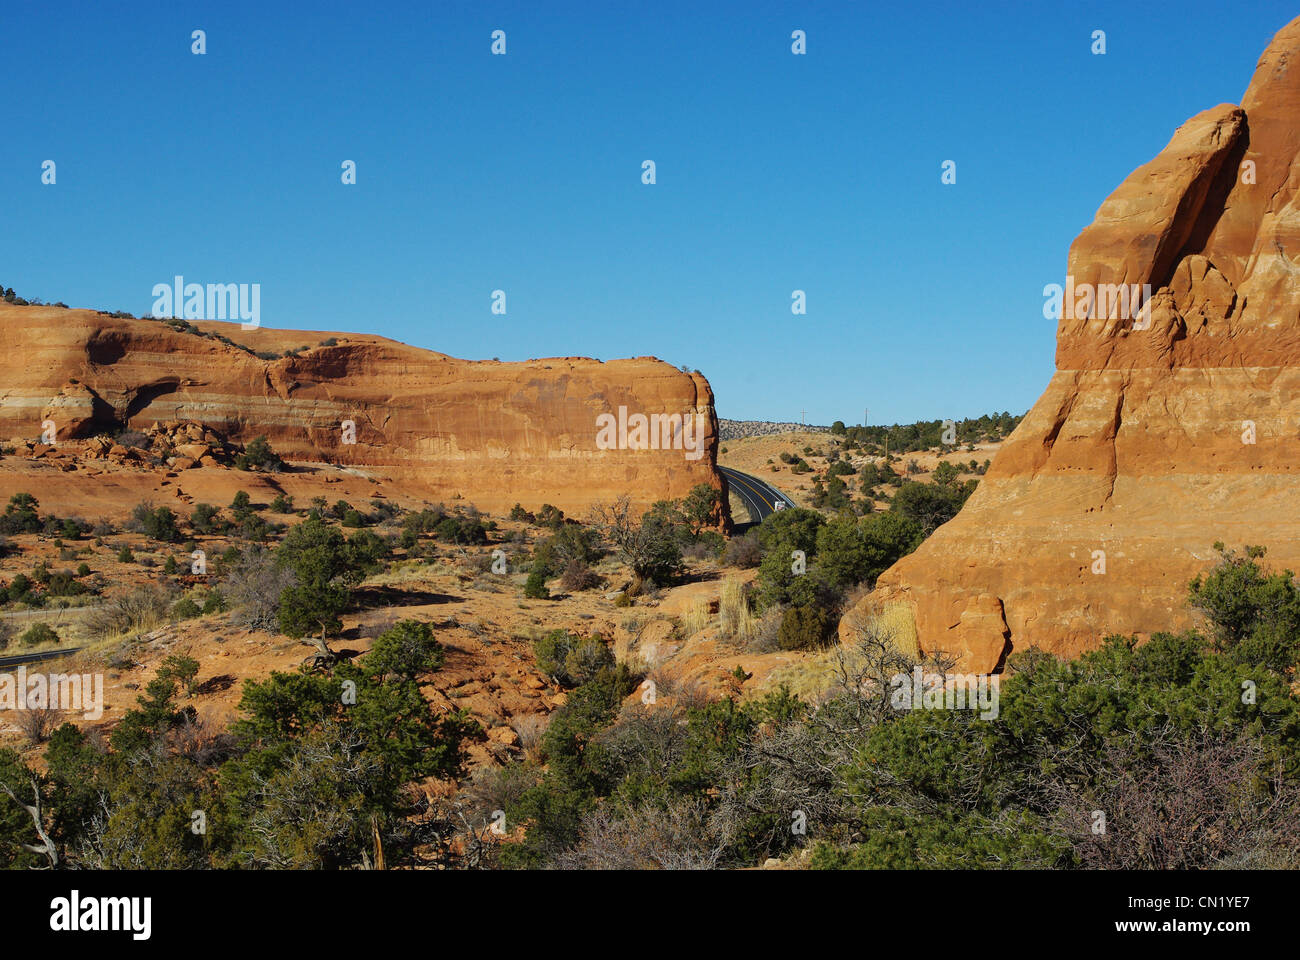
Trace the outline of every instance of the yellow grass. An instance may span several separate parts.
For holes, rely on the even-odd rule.
[[[707,598],[699,598],[692,602],[681,619],[681,625],[684,637],[690,638],[707,627],[710,619],[709,604]]]
[[[743,583],[737,577],[729,577],[723,584],[720,601],[719,618],[721,631],[726,635],[742,642],[747,642],[755,635],[757,623],[745,596]]]
[[[886,605],[874,618],[874,625],[883,635],[888,637],[894,650],[917,661],[921,658],[915,621],[910,605],[901,601]]]
[[[851,670],[859,658],[850,639],[846,644],[823,651],[785,667],[774,670],[769,677],[768,686],[784,683],[792,693],[809,702],[818,702],[840,679],[838,659],[844,657]],[[864,633],[871,632],[888,641],[895,651],[914,660],[921,660],[914,618],[909,604],[896,601],[875,612],[862,614],[851,612],[845,616],[851,628]]]

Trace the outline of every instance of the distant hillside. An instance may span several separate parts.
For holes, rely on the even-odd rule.
[[[829,426],[808,425],[789,422],[751,421],[728,420],[719,418],[718,422],[719,426],[719,439],[723,441],[740,439],[753,436],[762,436],[786,433],[793,431],[804,431],[825,432],[830,430]]]

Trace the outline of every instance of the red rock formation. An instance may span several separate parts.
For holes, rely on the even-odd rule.
[[[1005,445],[964,510],[918,550],[885,573],[863,609],[900,599],[912,606],[922,649],[957,653],[968,671],[994,671],[1009,652],[1034,645],[1070,656],[1095,646],[1110,632],[1146,634],[1192,626],[1186,584],[1216,561],[1213,543],[1266,545],[1268,562],[1300,570],[1300,74],[1300,18],[1281,30],[1262,56],[1240,108],[1221,104],[1181,126],[1162,153],[1125,179],[1069,249],[1068,272],[1079,295],[1068,299],[1058,326],[1057,370],[1046,391]],[[1097,308],[1094,287],[1150,283],[1152,295],[1141,311]],[[852,639],[854,618],[846,618],[840,637]]]
[[[701,375],[684,373],[652,357],[602,362],[584,358],[557,358],[514,363],[464,361],[376,336],[337,334],[332,346],[322,332],[259,330],[243,332],[236,323],[198,323],[200,329],[261,351],[279,353],[312,344],[295,356],[261,359],[240,348],[153,320],[118,319],[88,310],[0,305],[0,436],[37,438],[43,421],[53,420],[59,438],[87,437],[125,424],[138,429],[157,422],[191,420],[210,425],[230,441],[245,442],[263,433],[285,460],[350,465],[371,475],[399,480],[403,489],[439,500],[457,497],[491,510],[507,509],[517,501],[532,510],[548,502],[579,516],[594,502],[628,493],[638,505],[682,496],[699,482],[722,488],[716,468],[717,424],[710,386]],[[604,412],[616,415],[621,405],[630,413],[700,415],[702,428],[698,457],[682,449],[598,449],[596,417]],[[343,421],[355,423],[355,443],[344,442]]]

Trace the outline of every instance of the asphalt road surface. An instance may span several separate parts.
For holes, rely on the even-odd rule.
[[[0,668],[16,666],[23,664],[34,663],[65,656],[78,651],[83,648],[81,646],[6,657],[0,657]]]
[[[728,479],[729,489],[742,500],[755,522],[761,522],[768,515],[778,509],[789,509],[798,506],[795,502],[772,486],[754,476],[725,467],[718,466],[719,471]],[[776,507],[778,503],[782,504],[781,508]]]

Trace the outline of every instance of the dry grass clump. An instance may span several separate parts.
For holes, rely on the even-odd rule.
[[[740,643],[748,643],[753,637],[756,631],[756,620],[750,607],[744,584],[738,578],[730,577],[724,582],[720,598],[719,617],[720,630],[725,635]]]
[[[894,602],[874,611],[863,612],[853,609],[846,613],[843,621],[856,636],[871,636],[885,639],[895,653],[916,661],[921,659],[915,620],[910,605],[904,602]]]
[[[541,761],[541,747],[542,739],[549,721],[549,716],[542,714],[524,714],[513,717],[509,724],[519,738],[519,745],[523,752],[526,760],[535,763]]]
[[[688,638],[693,636],[707,627],[711,618],[709,607],[709,601],[705,598],[698,598],[692,602],[680,620],[680,625],[683,636]]]

